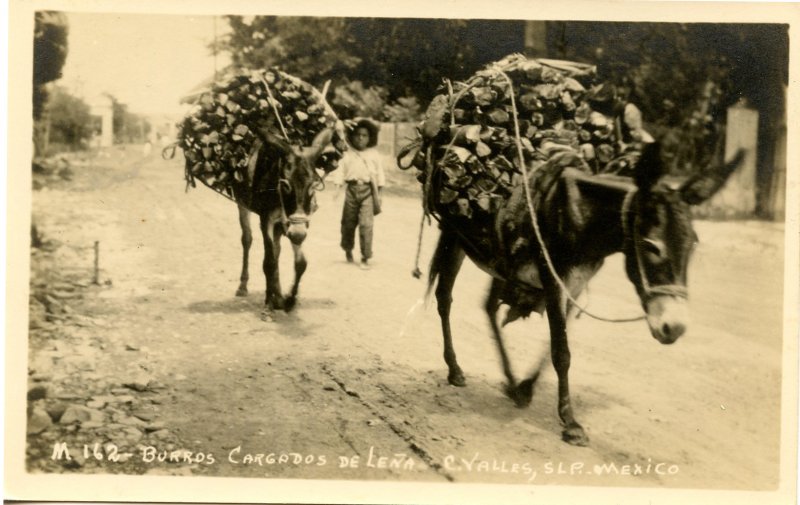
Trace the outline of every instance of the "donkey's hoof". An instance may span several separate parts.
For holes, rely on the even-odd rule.
[[[453,371],[448,374],[448,382],[452,385],[458,387],[466,387],[466,382],[465,377],[462,371],[460,369]]]
[[[516,386],[508,385],[506,388],[506,394],[514,403],[517,408],[524,408],[529,406],[532,400],[532,389],[525,390],[521,384]]]
[[[270,298],[265,301],[265,306],[269,308],[266,310],[284,310],[285,302],[284,298],[281,296],[275,296]]]
[[[265,309],[263,310],[262,310],[260,315],[260,319],[265,322],[274,322],[275,320],[274,313],[275,312],[269,309]]]
[[[240,286],[237,290],[235,294],[235,296],[240,297],[245,297],[248,295],[248,291],[246,287],[244,287]]]
[[[524,380],[515,387],[509,385],[508,389],[508,393],[517,407],[522,408],[529,406],[532,400],[536,380],[538,376],[533,376],[535,377]]]
[[[519,385],[511,384],[507,384],[505,388],[505,393],[514,403],[516,407],[522,408],[527,407],[531,401],[531,397],[527,397],[524,393],[519,390]]]
[[[584,430],[579,424],[573,423],[565,428],[562,433],[562,440],[571,445],[580,446],[584,447],[589,445],[589,439]]]
[[[289,312],[295,307],[297,300],[295,296],[289,296],[291,295],[284,297],[283,308],[284,312]]]

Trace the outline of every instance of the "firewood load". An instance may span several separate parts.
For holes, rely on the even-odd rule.
[[[398,158],[398,164],[403,170],[413,166],[419,170],[418,179],[424,186],[426,212],[439,209],[452,216],[472,218],[474,214],[493,214],[505,201],[522,176],[519,160],[518,140],[521,145],[526,169],[530,173],[557,154],[574,154],[588,173],[629,173],[637,158],[644,131],[635,110],[621,109],[610,84],[597,84],[596,68],[591,65],[558,60],[530,59],[520,55],[511,55],[480,70],[465,82],[448,82],[432,101],[423,120],[418,126],[418,138],[403,150]],[[628,131],[633,131],[633,138],[625,138]]]
[[[229,74],[218,81],[206,92],[199,94],[193,108],[178,125],[177,142],[172,146],[181,148],[187,161],[186,175],[187,183],[194,186],[194,180],[235,201],[234,186],[253,183],[248,179],[248,165],[267,135],[281,138],[294,147],[308,147],[321,130],[336,127],[332,142],[318,158],[315,167],[327,173],[335,169],[346,147],[342,124],[319,91],[307,82],[274,68]]]

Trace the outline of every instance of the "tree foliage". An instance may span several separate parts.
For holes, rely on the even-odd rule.
[[[151,129],[151,126],[146,118],[140,115],[130,112],[127,105],[118,101],[115,97],[111,96],[113,117],[112,128],[115,143],[129,143],[144,142]]]
[[[600,74],[609,80],[630,89],[630,100],[640,106],[646,119],[657,132],[665,133],[664,138],[682,146],[693,144],[698,167],[708,162],[713,145],[698,145],[698,138],[691,131],[710,81],[719,89],[718,102],[708,111],[716,125],[724,124],[726,108],[740,100],[759,111],[757,176],[761,187],[767,187],[773,164],[773,146],[785,113],[784,85],[788,84],[788,25],[772,24],[716,24],[556,22],[548,26],[548,45],[557,57],[598,63]],[[706,140],[717,141],[712,134]]]
[[[44,105],[47,99],[47,93],[44,85],[61,77],[61,73],[66,60],[68,49],[67,37],[68,33],[68,25],[66,17],[63,13],[46,11],[35,12],[35,23],[33,49],[33,109],[34,119],[39,119],[43,110]]]
[[[226,16],[231,28],[230,35],[219,43],[219,49],[231,53],[233,66],[245,68],[262,68],[275,65],[280,66],[283,70],[308,81],[319,82],[349,74],[359,63],[358,57],[348,52],[349,45],[345,18],[331,18],[258,16],[250,18],[239,16]]]
[[[335,18],[255,16],[251,18],[228,16],[231,32],[216,48],[230,53],[234,66],[245,68],[260,68],[275,65],[320,87],[329,79],[339,103],[345,105],[338,111],[347,116],[352,114],[360,98],[372,103],[378,95],[385,103],[362,104],[357,115],[372,115],[377,118],[409,117],[435,95],[444,78],[465,79],[478,67],[511,52],[521,52],[523,41],[523,22],[432,19]]]
[[[218,48],[230,52],[235,66],[254,68],[276,65],[318,86],[331,78],[334,89],[358,80],[366,90],[384,89],[386,102],[394,104],[402,97],[416,97],[424,107],[445,79],[465,79],[483,65],[511,53],[524,51],[525,21],[491,20],[291,17],[257,16],[249,18],[228,16],[231,32]],[[775,83],[786,82],[788,77],[785,59],[788,49],[787,27],[783,25],[705,24],[602,22],[547,22],[547,56],[598,64],[600,76],[630,89],[631,97],[651,121],[667,126],[679,125],[694,107],[708,80],[716,83],[722,91],[720,109],[746,96],[760,108],[783,110],[782,104],[775,104]]]
[[[788,83],[788,24],[757,24],[552,21],[535,25],[513,20],[257,17],[228,17],[232,32],[218,47],[230,53],[236,66],[261,68],[276,65],[320,87],[330,78],[334,108],[345,117],[367,114],[378,119],[418,119],[417,115],[441,89],[443,79],[464,80],[480,68],[509,54],[525,52],[526,29],[545,27],[545,53],[535,56],[574,60],[598,65],[599,79],[616,84],[623,95],[639,106],[648,125],[659,138],[671,140],[699,167],[707,162],[722,131],[727,106],[743,100],[759,111],[758,186],[767,187],[773,164],[774,144],[785,116],[784,86]]]
[[[373,86],[366,87],[361,81],[353,81],[338,86],[334,89],[333,96],[329,98],[330,105],[336,110],[338,116],[343,119],[348,119],[359,117],[383,118],[388,92],[385,87]]]
[[[92,119],[89,105],[82,100],[70,94],[64,89],[60,87],[55,87],[48,103],[48,112],[50,120],[50,142],[62,144],[74,149],[80,148],[92,135]]]
[[[619,23],[559,22],[552,24],[548,34],[549,45],[559,57],[597,63],[602,77],[631,88],[631,97],[653,121],[672,126],[679,124],[689,108],[693,108],[707,82],[715,82],[722,91],[721,109],[744,97],[756,102],[766,102],[762,98],[788,77],[773,66],[786,64],[780,56],[788,42],[785,26],[775,25],[643,23]]]
[[[521,52],[524,47],[524,23],[517,21],[465,20],[449,19],[415,19],[353,18],[346,23],[353,41],[352,52],[359,56],[358,78],[368,84],[386,86],[393,100],[406,96],[418,98],[426,103],[433,97],[445,78],[457,80],[466,79],[478,68],[511,52]]]

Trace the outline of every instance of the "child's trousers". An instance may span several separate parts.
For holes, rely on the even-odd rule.
[[[347,183],[341,225],[341,247],[346,251],[350,251],[354,248],[355,232],[357,226],[359,230],[359,243],[362,259],[368,259],[372,257],[373,226],[374,220],[372,194],[370,183],[357,183],[351,182]]]

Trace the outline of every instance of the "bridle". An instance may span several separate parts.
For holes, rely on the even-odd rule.
[[[298,214],[297,212],[287,217],[283,193],[280,186],[285,186],[288,192],[292,192],[292,187],[288,178],[281,174],[278,180],[278,186],[277,191],[280,205],[281,219],[281,223],[286,231],[290,225],[308,225],[310,218],[307,213]],[[313,181],[311,187],[316,191],[322,191],[325,187],[324,177],[319,176],[316,171],[311,165],[307,158],[300,156],[305,168],[312,175]]]
[[[638,187],[628,191],[623,201],[621,213],[622,227],[624,238],[624,243],[631,243],[632,247],[638,275],[640,280],[644,304],[656,296],[671,296],[684,299],[688,299],[688,290],[685,286],[677,284],[669,284],[651,285],[646,272],[642,258],[641,245],[643,241],[640,230],[640,214],[635,212],[633,222],[628,218],[632,211],[632,204],[634,199],[638,194]]]

